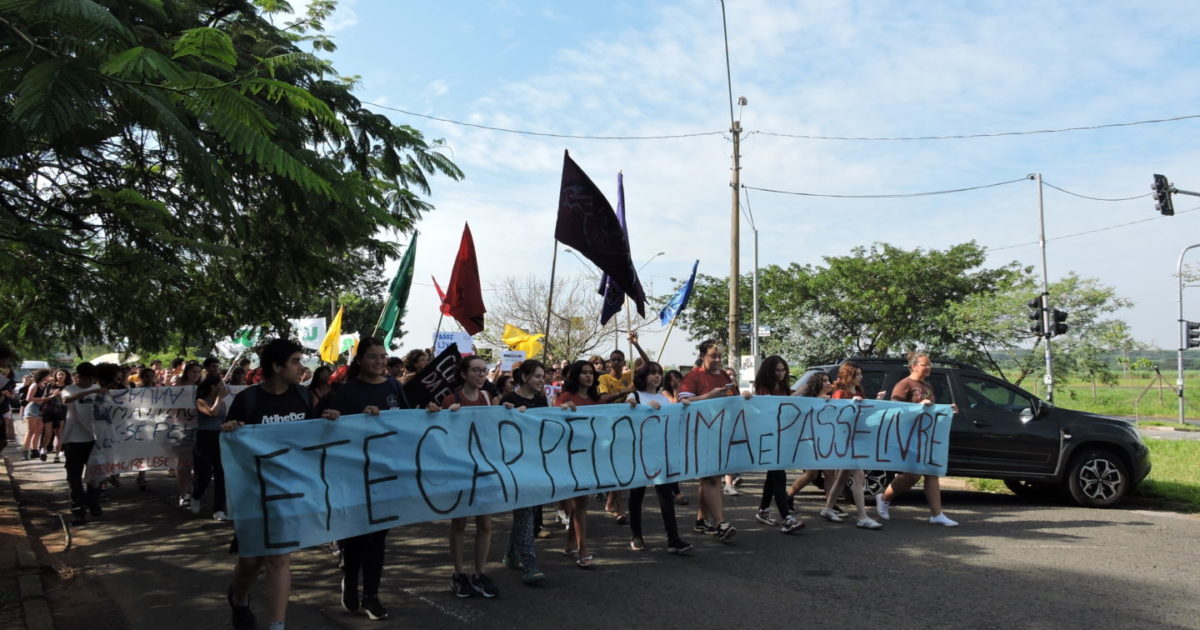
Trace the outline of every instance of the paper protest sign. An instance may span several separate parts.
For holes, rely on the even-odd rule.
[[[515,363],[519,363],[525,361],[527,353],[523,350],[508,350],[501,352],[499,366],[501,371],[513,371]]]
[[[452,344],[457,345],[462,356],[473,354],[474,352],[473,338],[468,333],[460,331],[442,331],[435,334],[433,349],[435,355],[439,354]]]

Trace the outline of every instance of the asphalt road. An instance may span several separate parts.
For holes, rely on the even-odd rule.
[[[445,522],[406,526],[391,532],[382,595],[392,618],[376,623],[338,608],[338,571],[333,556],[321,548],[295,553],[288,628],[650,628],[822,627],[827,628],[1200,628],[1199,517],[1136,508],[1093,510],[962,490],[945,492],[946,511],[963,524],[951,530],[926,524],[923,494],[911,492],[898,503],[884,531],[872,532],[817,519],[817,493],[807,491],[798,505],[809,527],[789,537],[752,520],[760,476],[750,475],[744,487],[749,493],[728,499],[727,508],[739,532],[727,545],[689,531],[684,535],[697,546],[689,556],[668,556],[652,492],[644,509],[648,551],[635,553],[627,548],[628,529],[603,516],[598,503],[589,518],[598,566],[584,571],[559,554],[563,534],[538,542],[539,562],[549,579],[542,587],[523,587],[518,574],[497,563],[509,531],[507,516],[496,517],[490,574],[502,589],[498,599],[456,599],[450,591]],[[223,597],[234,559],[225,553],[231,528],[172,507],[174,480],[161,473],[150,473],[150,491],[141,493],[130,483],[112,491],[104,518],[74,530],[72,550],[64,551],[65,537],[54,511],[66,508],[62,466],[22,461],[9,449],[23,504],[60,577],[44,575],[57,630],[228,628],[229,613]],[[693,510],[681,507],[681,523],[691,523]],[[254,604],[261,611],[261,583]]]

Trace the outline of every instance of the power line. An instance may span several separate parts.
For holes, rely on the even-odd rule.
[[[1168,218],[1165,216],[1154,216],[1124,223],[1078,232],[1047,238],[1047,241],[1061,240],[1130,226],[1138,224]],[[986,251],[998,251],[1040,244],[1038,240],[999,247],[988,247]],[[1200,210],[1200,206],[1190,209],[1176,212],[1176,216]]]
[[[1200,118],[1200,113],[1165,118],[1051,129],[950,135],[875,137],[827,136],[788,133],[758,130],[746,132],[748,136],[753,134],[788,138],[837,141],[917,141],[986,138],[994,137],[1060,133],[1173,122]],[[695,132],[675,134],[632,136],[570,134],[516,129],[478,124],[425,114],[362,100],[362,104],[407,115],[455,125],[505,133],[544,137],[592,140],[659,140],[721,135],[727,140],[731,140],[724,130]]]
[[[687,138],[716,135],[723,135],[724,131],[712,131],[677,134],[651,135],[641,136],[602,136],[570,134],[513,129],[472,123],[418,113],[370,102],[362,101],[363,104],[412,116],[456,125],[512,134],[543,137],[590,140],[661,140]]]
[[[941,190],[910,193],[874,194],[860,195],[816,193],[793,191],[789,191],[757,187],[744,186],[744,188],[765,192],[810,197],[853,199],[898,198],[920,197],[958,193],[997,187],[1027,181],[1028,177],[1021,178],[988,184],[954,189]]]
[[[750,133],[780,137],[813,140],[840,141],[926,141],[982,138],[1061,133],[1174,122],[1190,119],[1200,118],[1200,114],[1191,114],[1166,118],[1070,127],[1049,129],[946,135],[854,137],[850,136],[829,136],[763,131],[754,131]]]
[[[1106,198],[1090,196],[1077,193],[1064,189],[1048,182],[1043,179],[1042,183],[1047,186],[1069,195],[1085,199],[1107,202],[1115,202],[1135,200],[1151,196],[1152,192],[1134,196],[1117,198]]]

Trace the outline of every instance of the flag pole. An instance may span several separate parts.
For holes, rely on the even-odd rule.
[[[392,299],[389,294],[389,298],[385,302],[385,304],[380,316],[372,330],[371,337],[375,337],[378,332],[381,325],[386,315],[387,311]]]
[[[677,313],[675,317],[672,318],[667,329],[659,352],[657,356],[660,362],[668,340],[677,318]]]
[[[550,323],[552,310],[554,286],[556,270],[558,246],[557,238],[555,238],[553,248],[552,265],[547,303],[547,308],[546,325],[545,329],[546,333],[546,342],[543,349],[543,364],[548,363],[549,350],[550,344]]]

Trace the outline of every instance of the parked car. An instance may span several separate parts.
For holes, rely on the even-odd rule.
[[[1064,488],[1077,503],[1089,507],[1108,507],[1120,503],[1149,473],[1151,466],[1148,449],[1131,421],[1057,407],[1012,384],[992,376],[969,364],[936,360],[929,379],[938,403],[956,403],[959,411],[952,419],[947,475],[1000,479],[1015,493],[1028,496]],[[869,397],[878,392],[887,399],[894,385],[909,374],[904,359],[882,358],[851,358],[863,371],[862,387]],[[872,495],[883,490],[893,475],[884,471],[869,471],[866,491]],[[835,378],[839,364],[808,368],[801,382],[820,370]]]

